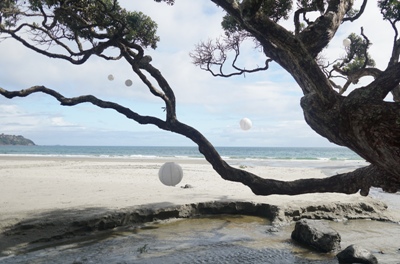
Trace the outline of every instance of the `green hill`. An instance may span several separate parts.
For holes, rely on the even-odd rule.
[[[0,134],[0,145],[35,145],[35,143],[31,140],[27,139],[20,135],[16,136],[17,135],[10,135]]]

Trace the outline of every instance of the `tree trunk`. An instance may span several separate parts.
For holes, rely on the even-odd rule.
[[[338,95],[336,103],[329,107],[325,106],[318,96],[307,95],[302,98],[301,105],[303,109],[306,122],[318,133],[332,142],[342,146],[346,146],[358,154],[369,162],[382,170],[380,174],[372,175],[370,180],[366,174],[366,180],[371,181],[371,186],[380,187],[389,192],[396,192],[400,187],[400,106],[395,103],[385,102],[376,100],[366,99],[362,97],[363,92],[357,92],[354,96],[342,97]]]

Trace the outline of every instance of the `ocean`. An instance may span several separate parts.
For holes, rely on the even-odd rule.
[[[0,146],[0,156],[28,156],[71,157],[90,157],[113,158],[175,158],[200,159],[205,157],[199,152],[197,147],[179,147],[136,146],[55,146]],[[311,161],[326,160],[324,161],[347,160],[362,160],[362,158],[347,148],[338,147],[324,148],[302,148],[298,147],[294,148],[286,147],[217,147],[218,151],[223,158],[227,160],[252,160],[256,161],[271,160],[306,160]]]

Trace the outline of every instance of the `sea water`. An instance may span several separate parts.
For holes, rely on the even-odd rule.
[[[179,147],[173,146],[169,147],[145,146],[0,146],[0,155],[20,155],[36,156],[95,157],[114,158],[118,157],[125,158],[163,158],[170,157],[196,159],[205,157],[199,151],[197,147]],[[359,156],[350,150],[342,147],[320,148],[316,148],[298,147],[294,148],[286,147],[216,147],[217,150],[224,159],[231,160],[243,159],[250,160],[344,160],[363,160]]]

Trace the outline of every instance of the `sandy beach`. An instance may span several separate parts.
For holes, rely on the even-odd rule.
[[[359,201],[369,199],[359,195],[329,194],[312,194],[295,196],[273,195],[267,197],[254,195],[249,188],[241,184],[223,180],[204,159],[180,159],[174,161],[181,165],[184,175],[182,181],[175,187],[162,185],[158,177],[158,171],[162,164],[172,160],[156,159],[147,159],[75,158],[1,157],[0,172],[0,221],[2,226],[7,225],[43,211],[77,208],[98,208],[118,209],[141,205],[150,207],[211,201],[221,201],[230,200],[274,204],[283,206],[297,204],[336,201],[340,202]],[[319,178],[327,176],[319,169],[288,167],[268,167],[258,166],[244,168],[262,177],[284,180],[292,180],[300,178]],[[179,188],[187,184],[193,187],[189,189]]]
[[[378,208],[381,203],[370,197],[362,197],[358,194],[351,195],[337,194],[311,194],[295,196],[256,196],[244,185],[223,180],[204,159],[178,159],[174,160],[160,159],[76,158],[0,156],[0,226],[1,232],[28,219],[32,219],[38,216],[53,212],[69,212],[70,222],[82,215],[117,210],[134,207],[149,208],[159,208],[175,205],[213,201],[241,201],[276,205],[282,208],[294,208],[306,205],[316,205],[334,203],[356,203],[365,202]],[[326,177],[326,172],[336,164],[328,163],[320,168],[310,168],[292,165],[283,167],[275,166],[247,166],[243,168],[263,177],[285,180],[291,180],[301,178],[317,178]],[[158,172],[160,166],[168,161],[174,161],[180,164],[183,170],[183,180],[175,187],[165,186],[159,181]],[[10,249],[5,242],[7,238],[3,235],[0,240],[4,256]],[[392,212],[383,210],[377,213],[393,216]],[[347,169],[336,165],[336,170]],[[193,188],[180,188],[188,184]],[[30,239],[24,239],[25,244]],[[363,164],[354,164],[358,166]]]

